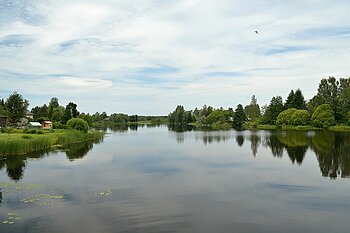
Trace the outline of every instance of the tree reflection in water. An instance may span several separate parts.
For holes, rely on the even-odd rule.
[[[346,132],[334,132],[325,130],[313,131],[302,131],[292,130],[290,131],[259,131],[248,131],[244,134],[236,131],[236,135],[234,137],[239,147],[244,145],[245,140],[250,141],[250,146],[253,156],[256,157],[260,146],[261,145],[270,149],[273,156],[279,158],[283,157],[284,153],[286,153],[293,164],[303,165],[302,164],[308,149],[313,150],[318,161],[322,176],[329,177],[332,179],[339,177],[346,178],[350,178],[350,133]],[[215,142],[219,143],[228,140],[230,137],[225,132],[231,132],[229,131],[216,131],[218,133],[213,133],[214,131],[211,133],[206,133],[196,134],[196,140],[198,139],[198,135],[200,135],[202,140],[205,145]],[[185,134],[186,128],[178,128],[176,129],[169,127],[169,130],[177,131],[176,138],[179,143],[183,143],[185,139]]]

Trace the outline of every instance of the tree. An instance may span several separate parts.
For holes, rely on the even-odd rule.
[[[51,120],[54,109],[58,108],[59,106],[58,98],[56,97],[52,97],[49,103],[48,110],[48,116]]]
[[[32,108],[31,112],[32,112],[34,116],[32,117],[36,120],[41,119],[45,119],[45,120],[49,119],[49,112],[48,108],[46,104],[42,105],[44,106],[37,106],[33,108]]]
[[[294,90],[291,90],[291,91],[288,96],[286,100],[285,105],[284,104],[285,109],[294,108],[295,108],[294,100],[294,96],[295,96]]]
[[[84,120],[88,123],[89,127],[92,127],[93,123],[93,119],[91,115],[89,114],[82,113],[77,117]]]
[[[303,95],[301,90],[299,89],[297,89],[294,94],[293,101],[293,105],[294,103],[293,107],[299,109],[306,109],[306,103]]]
[[[340,89],[339,85],[339,81],[337,81],[335,77],[330,77],[327,79],[323,79],[321,80],[319,85],[317,94],[310,100],[308,108],[310,110],[314,110],[319,106],[324,104],[328,104],[332,109],[334,113],[336,122],[340,122],[343,121],[344,116],[342,116],[341,111],[341,107],[339,103],[339,93]]]
[[[291,90],[291,91],[288,96],[286,100],[285,105],[284,104],[285,109],[293,108],[300,109],[306,109],[306,103],[303,95],[301,90],[299,89],[295,90],[297,91]]]
[[[211,113],[209,115],[205,120],[205,123],[210,125],[216,123],[224,123],[229,121],[230,117],[230,112],[227,110],[222,110],[219,109],[215,110]]]
[[[77,118],[79,114],[79,112],[77,110],[77,105],[75,103],[71,102],[66,106],[66,108],[64,114],[62,118],[62,123],[65,124],[71,119],[73,118]]]
[[[276,120],[276,124],[279,125],[290,125],[291,123],[291,119],[294,112],[298,110],[295,108],[290,108],[286,110],[285,110],[280,113],[279,114]]]
[[[273,124],[277,123],[276,122],[277,117],[281,111],[282,112],[284,109],[283,100],[281,96],[277,96],[272,98],[270,102],[270,103],[265,112],[265,119],[266,123]]]
[[[243,109],[243,106],[240,104],[238,104],[236,110],[235,108],[235,112],[233,120],[233,124],[235,128],[242,128],[243,124],[246,120],[247,118],[245,113]]]
[[[334,112],[329,104],[324,104],[317,107],[312,116],[311,120],[314,126],[318,127],[327,128],[333,125],[335,125],[336,121],[335,120]]]
[[[7,113],[8,119],[10,123],[15,123],[19,121],[21,117],[22,118],[26,116],[25,115],[29,102],[22,97],[21,95],[16,92],[15,92],[9,96],[5,103],[5,108]]]
[[[68,129],[72,129],[80,131],[87,133],[89,129],[89,125],[88,124],[85,120],[78,118],[74,118],[70,119],[67,123],[67,127]]]
[[[261,114],[260,110],[260,106],[257,104],[257,100],[255,96],[256,95],[253,95],[251,101],[250,105],[245,106],[245,109],[244,109],[248,120],[256,120]]]
[[[300,125],[308,125],[310,121],[310,115],[308,111],[307,110],[303,110],[299,109],[300,110],[296,110],[292,115],[290,120],[290,124],[297,126]]]

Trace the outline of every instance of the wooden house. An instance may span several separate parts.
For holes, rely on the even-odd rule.
[[[52,129],[53,127],[53,123],[50,121],[44,121],[42,125],[42,128],[45,129]]]

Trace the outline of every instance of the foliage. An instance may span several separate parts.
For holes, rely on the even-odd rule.
[[[309,124],[310,122],[310,115],[308,111],[306,110],[296,110],[292,115],[289,123],[296,126],[304,126]]]
[[[191,111],[185,111],[184,107],[182,105],[178,105],[175,110],[174,112],[170,113],[168,117],[169,121],[170,124],[179,125],[183,125],[194,122],[195,120],[193,116]]]
[[[243,107],[240,103],[235,110],[235,113],[233,119],[233,124],[235,128],[242,128],[243,124],[247,119],[247,118],[243,109]]]
[[[251,101],[250,105],[245,106],[245,108],[244,110],[248,120],[255,120],[261,115],[260,108],[259,104],[257,104],[257,100],[255,96],[256,95],[253,95]]]
[[[88,123],[89,127],[92,127],[93,123],[93,119],[91,115],[89,114],[82,113],[77,117],[82,119],[84,120]]]
[[[276,121],[276,125],[287,125],[291,124],[291,119],[294,112],[298,110],[295,108],[291,108],[286,110],[285,110],[281,112],[278,116]]]
[[[67,124],[68,121],[73,118],[77,118],[79,114],[78,110],[77,109],[77,105],[75,103],[71,102],[66,106],[64,114],[61,121],[63,124]]]
[[[334,112],[329,104],[324,104],[319,106],[318,106],[314,112],[311,119],[314,126],[323,128],[327,128],[331,126],[335,125],[336,121],[335,120]]]
[[[19,121],[20,119],[21,118],[25,116],[26,111],[29,104],[30,103],[21,96],[21,95],[16,92],[15,92],[9,96],[5,103],[5,108],[7,113],[8,119],[10,123],[15,123]]]
[[[217,109],[210,113],[206,119],[205,120],[205,124],[210,125],[215,123],[218,124],[222,124],[228,122],[230,119],[230,112],[227,110]]]
[[[40,135],[36,134],[28,135],[29,134],[24,134],[20,131],[14,133],[9,136],[5,134],[0,134],[0,156],[7,156],[14,155],[27,154],[36,151],[45,151],[50,149],[54,146],[58,145],[65,146],[74,143],[89,141],[95,141],[102,140],[104,134],[103,132],[95,131],[85,133],[78,131],[74,131],[65,130],[58,132],[46,132]]]
[[[281,113],[284,109],[283,100],[281,96],[276,96],[271,99],[270,103],[265,112],[264,117],[265,124],[276,124],[276,120],[280,112]]]
[[[79,118],[72,118],[74,119],[70,119],[67,123],[67,129],[73,129],[83,132],[88,132],[89,128],[89,127],[88,123],[84,120]]]

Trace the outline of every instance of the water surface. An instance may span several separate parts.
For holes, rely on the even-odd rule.
[[[0,232],[150,232],[345,232],[349,232],[350,200],[350,134],[325,131],[285,131],[281,132],[269,131],[188,131],[181,129],[171,129],[163,127],[138,127],[109,129],[108,134],[102,143],[96,144],[88,143],[71,146],[68,150],[13,157],[0,161],[0,185],[2,189],[0,196]]]

